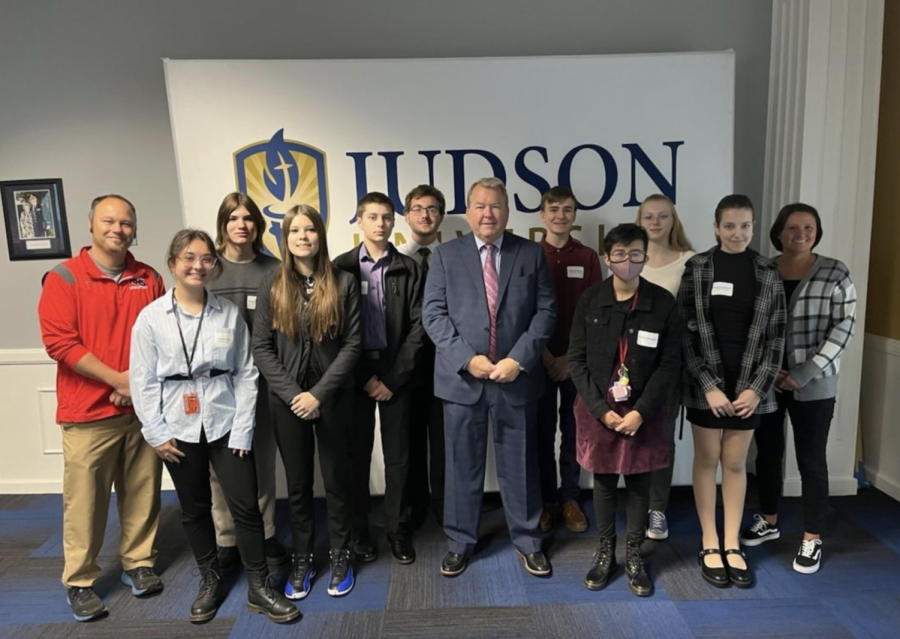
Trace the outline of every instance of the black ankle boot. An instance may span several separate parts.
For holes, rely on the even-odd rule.
[[[616,538],[615,536],[599,538],[597,546],[592,558],[591,566],[584,580],[584,585],[590,590],[600,590],[606,587],[611,577],[618,568],[615,556]]]
[[[646,572],[641,554],[642,541],[636,541],[628,540],[626,550],[626,571],[629,581],[629,588],[636,596],[648,596],[652,593],[653,585],[651,580]]]
[[[201,580],[197,596],[191,606],[189,620],[193,623],[201,623],[209,621],[215,617],[221,600],[221,580],[218,562],[214,561],[208,565],[199,567]]]
[[[284,623],[295,619],[301,616],[300,611],[284,597],[282,593],[274,590],[269,583],[268,568],[256,571],[246,570],[248,582],[248,608],[251,612],[262,613],[275,623]]]

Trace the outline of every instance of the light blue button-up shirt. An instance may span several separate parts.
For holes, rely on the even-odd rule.
[[[233,303],[210,292],[192,367],[195,380],[166,380],[171,376],[189,374],[175,313],[178,312],[185,345],[190,355],[200,318],[174,306],[174,289],[144,308],[133,326],[130,359],[130,384],[134,409],[142,424],[142,435],[151,446],[157,447],[173,438],[197,444],[205,431],[207,441],[212,442],[230,433],[228,447],[250,451],[255,423],[258,372],[251,355],[249,331],[237,308]],[[196,391],[199,401],[199,413],[185,415],[184,394]],[[202,376],[214,368],[230,372],[216,377]]]
[[[501,249],[504,235],[502,234],[496,241],[492,243],[495,248],[494,253],[494,259],[498,277],[500,272],[501,256]],[[473,234],[477,249],[478,249],[482,267],[484,269],[487,257],[486,243],[477,236]]]

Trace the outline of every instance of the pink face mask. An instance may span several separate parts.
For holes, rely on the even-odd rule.
[[[643,270],[644,264],[642,263],[637,264],[629,261],[618,263],[610,263],[609,265],[610,269],[620,280],[629,281],[639,276]]]

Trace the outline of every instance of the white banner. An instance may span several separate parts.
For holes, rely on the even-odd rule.
[[[517,234],[539,238],[541,224],[536,212],[542,191],[558,184],[570,185],[579,203],[577,238],[598,249],[604,228],[633,219],[640,199],[660,191],[675,200],[691,241],[702,249],[712,244],[712,214],[717,201],[732,190],[734,56],[733,52],[688,54],[482,59],[332,61],[164,61],[185,224],[214,231],[216,210],[226,192],[244,190],[258,202],[270,224],[265,247],[277,255],[281,215],[295,203],[312,204],[326,216],[331,255],[335,256],[359,242],[354,218],[356,201],[368,190],[388,192],[400,210],[404,194],[420,183],[431,183],[445,193],[449,213],[443,225],[443,239],[468,230],[463,214],[467,187],[480,176],[495,175],[507,181],[511,202],[510,228]],[[409,228],[399,219],[394,240],[402,244]]]

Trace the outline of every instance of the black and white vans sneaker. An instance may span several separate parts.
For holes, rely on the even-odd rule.
[[[802,540],[800,548],[793,562],[793,567],[795,571],[805,574],[812,574],[818,571],[821,565],[822,553],[822,543],[821,539]]]
[[[776,525],[768,523],[761,514],[754,514],[754,524],[748,529],[741,532],[740,537],[740,543],[744,546],[756,546],[768,541],[780,538],[780,532]]]

